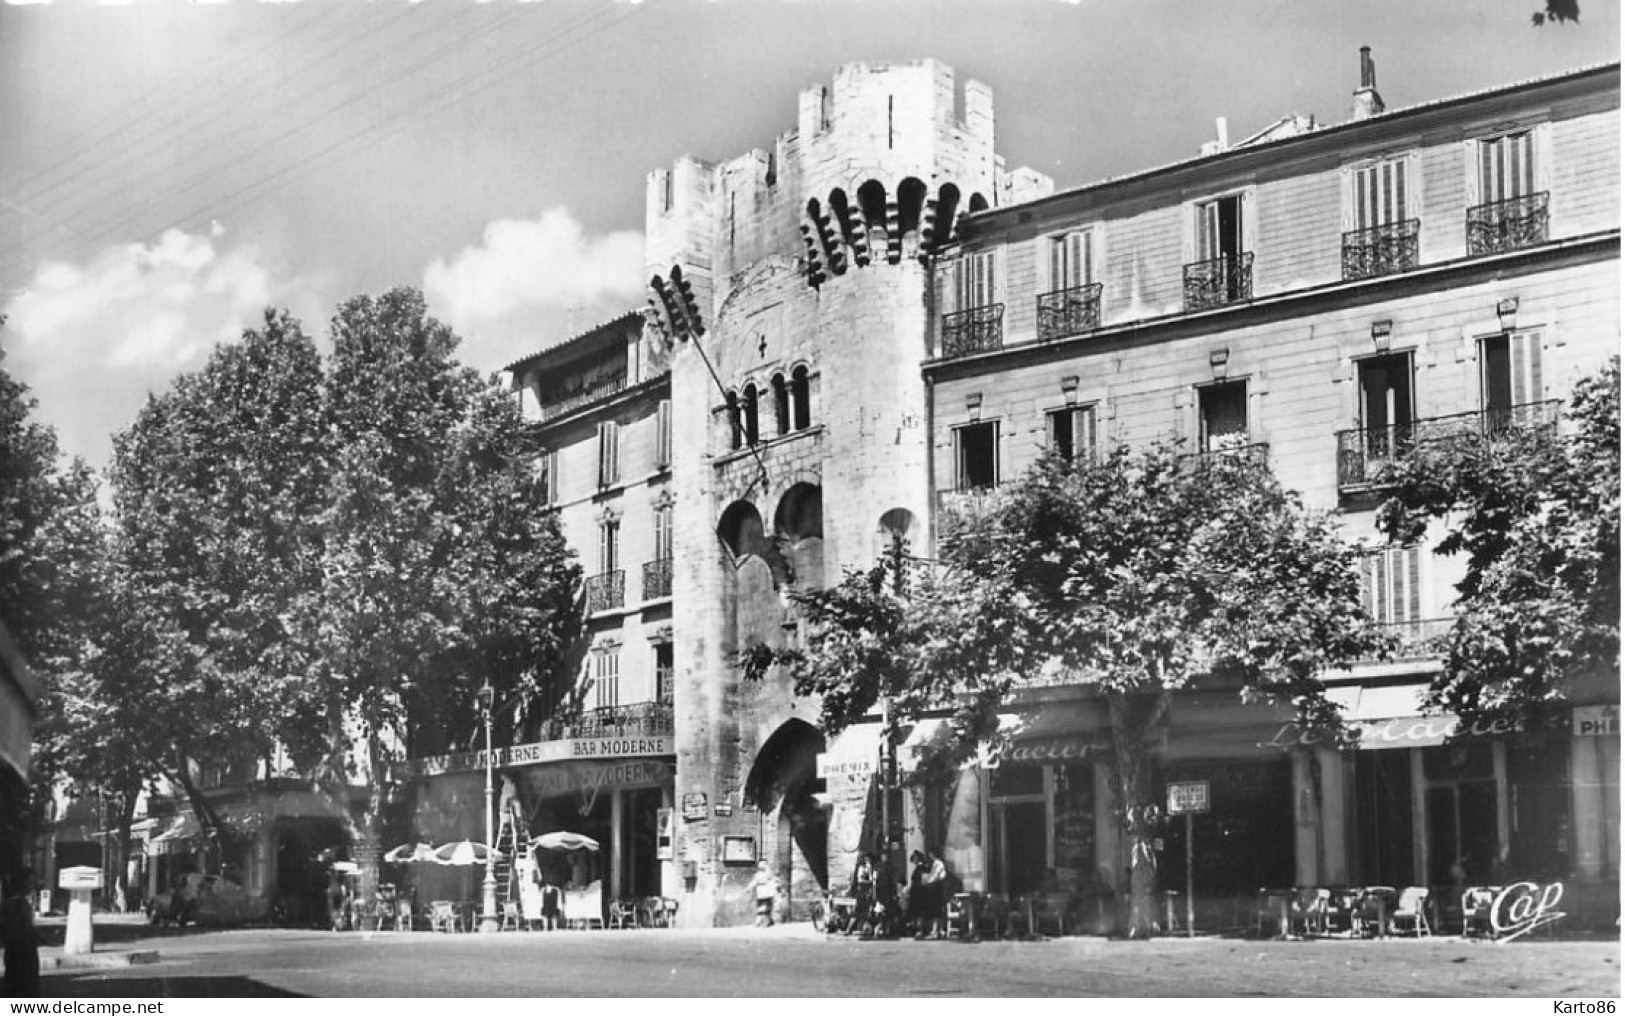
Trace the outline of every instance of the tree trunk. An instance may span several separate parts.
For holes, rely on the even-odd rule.
[[[1162,818],[1162,810],[1152,793],[1147,754],[1147,736],[1165,713],[1171,696],[1165,691],[1150,697],[1131,697],[1120,694],[1107,694],[1113,747],[1112,764],[1118,816],[1129,859],[1128,872],[1118,872],[1118,899],[1126,902],[1126,911],[1120,915],[1128,938],[1150,938],[1157,922],[1157,865],[1154,844]]]
[[[139,788],[132,790],[127,790],[120,794],[120,802],[116,833],[116,852],[113,890],[113,896],[119,912],[128,912],[130,897],[128,881],[128,862],[131,852],[131,830]]]
[[[224,848],[237,842],[235,832],[227,826],[206,796],[191,778],[188,761],[185,756],[179,756],[172,772],[164,774],[173,782],[181,788],[198,823],[207,836],[213,851],[205,850],[205,857],[212,851],[216,868],[220,867]]]

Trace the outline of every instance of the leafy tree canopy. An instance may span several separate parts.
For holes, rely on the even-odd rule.
[[[1196,456],[1158,445],[1138,453],[1119,447],[1097,464],[1046,458],[1018,482],[988,496],[973,510],[947,514],[931,572],[911,577],[901,547],[873,570],[851,573],[830,589],[792,592],[806,620],[801,644],[783,649],[749,646],[739,660],[747,677],[762,678],[777,666],[787,669],[799,694],[821,696],[825,730],[834,733],[889,698],[894,726],[935,708],[951,710],[953,735],[925,764],[940,771],[1000,735],[1000,712],[1019,711],[1022,687],[1061,683],[1092,688],[1109,706],[1116,805],[1131,851],[1130,934],[1146,934],[1153,920],[1155,879],[1150,841],[1159,820],[1144,760],[1151,734],[1165,719],[1175,692],[1203,681],[1237,689],[1245,698],[1289,703],[1306,725],[1336,725],[1335,710],[1325,699],[1320,677],[1329,668],[1384,651],[1387,645],[1362,608],[1354,548],[1339,538],[1331,517],[1310,512],[1251,454]]]
[[[1485,433],[1416,444],[1382,476],[1393,488],[1379,515],[1379,526],[1396,542],[1417,542],[1430,522],[1442,522],[1446,530],[1436,552],[1465,558],[1465,574],[1457,587],[1456,620],[1445,641],[1443,668],[1431,688],[1432,703],[1466,718],[1500,714],[1537,716],[1563,700],[1575,679],[1588,675],[1618,673],[1620,598],[1619,517],[1620,504],[1619,361],[1616,356],[1603,370],[1578,384],[1560,426],[1528,425],[1512,415]]]

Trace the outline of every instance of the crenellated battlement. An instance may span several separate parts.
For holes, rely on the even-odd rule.
[[[796,128],[781,135],[770,148],[753,150],[714,165],[686,156],[648,176],[646,269],[669,289],[671,268],[680,265],[704,313],[725,299],[731,281],[769,256],[797,259],[806,283],[816,289],[851,271],[924,258],[955,239],[961,215],[998,205],[1011,191],[1011,179],[995,149],[995,122],[992,89],[974,79],[957,84],[952,68],[934,59],[906,62],[849,64],[839,69],[830,84],[813,86],[800,92]],[[1051,186],[1043,175],[1021,169],[1021,191],[1026,197]]]

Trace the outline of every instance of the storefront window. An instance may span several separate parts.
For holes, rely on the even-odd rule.
[[[1570,770],[1570,742],[1566,736],[1551,736],[1542,743],[1534,741],[1509,746],[1507,753],[1511,830],[1510,854],[1501,874],[1517,879],[1554,879],[1573,873],[1573,833]]]
[[[1194,882],[1199,897],[1250,896],[1261,887],[1292,885],[1295,872],[1293,814],[1290,765],[1286,758],[1260,763],[1222,762],[1184,763],[1166,768],[1158,785],[1159,800],[1166,801],[1166,783],[1205,780],[1210,784],[1210,812],[1194,816]],[[1185,890],[1185,820],[1179,817],[1164,824],[1158,880],[1164,889]]]
[[[1359,883],[1370,885],[1405,886],[1414,880],[1413,856],[1412,785],[1410,752],[1406,750],[1363,750],[1355,753],[1355,791],[1351,815],[1357,835],[1357,868],[1354,874]]]

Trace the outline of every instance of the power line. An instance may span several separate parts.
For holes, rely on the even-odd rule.
[[[181,182],[170,186],[165,194],[146,200],[145,207],[160,205],[177,200],[227,169],[249,162],[340,111],[394,84],[398,75],[356,94],[323,112],[241,153],[211,165]],[[424,55],[417,65],[429,65],[487,31],[502,27],[522,15],[510,8],[504,10],[499,21],[492,26],[476,26],[439,45]],[[89,222],[70,235],[66,245],[75,252],[82,242],[137,220],[142,209],[124,211],[111,222]],[[364,34],[371,38],[380,39],[383,47],[396,48],[436,31],[435,23],[428,22],[404,39],[391,40],[381,36],[373,26],[361,26]],[[306,59],[300,69],[316,64],[334,50],[350,50],[350,43],[341,37],[335,40],[316,57]],[[251,121],[213,141],[218,148],[254,129]],[[342,66],[328,77],[342,80],[352,76],[366,54],[361,52],[349,66]],[[90,209],[127,200],[127,192],[111,193],[91,205]],[[201,112],[194,112],[193,119],[210,118],[211,111],[206,108]],[[13,244],[12,253],[18,253],[23,245]],[[146,147],[158,147],[161,143],[156,141]],[[397,13],[392,21],[403,17],[404,13]]]

